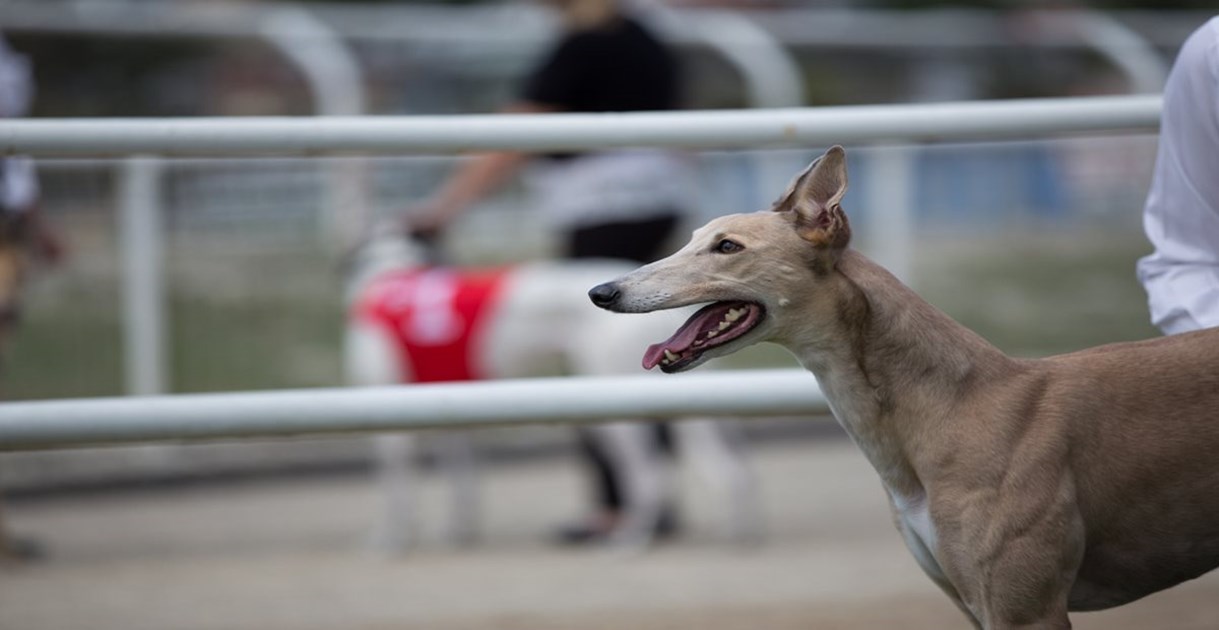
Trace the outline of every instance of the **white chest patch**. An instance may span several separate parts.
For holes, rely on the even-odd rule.
[[[934,554],[938,541],[937,535],[925,498],[921,497],[912,500],[893,495],[892,499],[901,525],[901,530],[907,546],[924,572],[935,580],[945,580],[946,576]]]
[[[890,464],[898,459],[894,454],[885,452],[879,442],[860,435],[857,427],[863,424],[859,419],[868,417],[866,407],[857,408],[852,404],[860,399],[850,390],[851,384],[834,378],[834,373],[815,361],[802,359],[802,364],[816,375],[832,412],[847,433],[871,463],[887,489],[899,484],[890,485],[887,480],[900,478],[903,473],[901,468]],[[921,492],[915,495],[905,495],[889,491],[890,498],[894,506],[901,533],[909,549],[924,572],[935,581],[942,583],[947,582],[947,577],[935,556],[935,551],[938,547],[938,537],[925,495]],[[812,353],[799,357],[815,357]]]

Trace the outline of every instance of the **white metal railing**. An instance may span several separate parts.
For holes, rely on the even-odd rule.
[[[1149,130],[1157,126],[1160,102],[1156,96],[1137,96],[797,109],[586,115],[272,118],[268,119],[0,120],[0,151],[50,156],[79,155],[184,155],[315,154],[328,151],[453,151],[499,148],[552,150],[634,145],[701,147],[787,145],[990,138],[1065,133]],[[123,167],[120,205],[127,220],[124,225],[125,291],[125,365],[129,394],[161,394],[170,362],[164,342],[167,334],[160,263],[161,234],[153,227],[160,211],[152,159],[140,159]],[[886,176],[871,178],[876,210],[886,217],[872,234],[882,247],[880,260],[900,277],[910,282],[907,227],[911,214],[908,184],[913,178],[912,153],[896,147],[878,157],[876,165]],[[353,186],[340,185],[348,202],[338,204],[357,216],[365,206]],[[766,167],[760,171],[781,188],[790,173]]]
[[[804,370],[785,369],[738,372],[713,371],[675,376],[579,377],[354,389],[328,389],[249,393],[160,396],[0,404],[0,451],[41,449],[98,444],[204,440],[428,429],[448,429],[555,423],[592,422],[609,419],[658,419],[675,417],[814,414],[828,412],[827,404],[814,378]]]
[[[691,148],[725,148],[789,146],[822,146],[833,143],[881,143],[1023,137],[1053,134],[1156,130],[1161,104],[1160,96],[1097,97],[755,110],[596,114],[551,114],[287,118],[79,119],[0,120],[0,152],[42,156],[150,154],[174,156],[364,153],[452,153],[485,150],[561,151],[638,146],[661,146]]]
[[[916,10],[797,6],[810,3],[791,3],[789,8],[735,8],[730,10],[767,30],[782,46],[926,50],[990,49],[1034,45],[1044,48],[1081,48],[1088,44],[1062,28],[1033,33],[1012,27],[1016,17],[1027,19],[1030,11],[1020,12],[949,8]],[[307,7],[344,39],[361,42],[405,42],[465,49],[480,45],[500,52],[506,47],[535,46],[554,31],[543,10],[524,3],[421,4],[409,3],[310,2]],[[254,35],[266,14],[285,6],[279,2],[225,3],[112,2],[98,10],[83,10],[81,4],[38,0],[6,0],[0,4],[0,19],[6,31],[165,37],[199,37],[210,38]],[[1107,10],[1103,13],[1133,26],[1156,45],[1165,48],[1177,47],[1189,33],[1212,15],[1214,11],[1158,9]],[[718,9],[665,7],[680,22],[698,27],[706,14],[726,12]],[[679,43],[700,41],[681,28],[664,33]],[[1079,11],[1052,9],[1044,13],[1051,19],[1068,20]],[[654,1],[635,3],[655,6]]]
[[[494,149],[553,151],[630,146],[721,147],[803,146],[1023,137],[1053,134],[1148,131],[1157,129],[1161,102],[1157,95],[802,109],[579,115],[230,119],[0,120],[0,151],[45,156],[80,155],[245,155],[395,152],[455,152]],[[0,450],[114,442],[200,439],[422,428],[488,426],[533,422],[584,421],[628,417],[805,413],[825,410],[824,400],[806,373],[773,376],[713,374],[674,379],[592,379],[427,386],[375,391],[318,391],[7,404],[0,407]],[[909,180],[910,160],[895,158],[882,185]],[[893,197],[883,210],[898,218],[909,215],[909,199]]]

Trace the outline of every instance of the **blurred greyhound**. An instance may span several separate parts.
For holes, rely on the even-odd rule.
[[[593,280],[631,268],[613,261],[527,263],[496,270],[468,270],[426,265],[427,247],[392,230],[380,230],[353,253],[347,299],[350,309],[346,335],[346,368],[350,384],[368,386],[435,381],[514,378],[555,375],[559,366],[576,375],[609,375],[639,372],[639,363],[627,350],[676,323],[663,317],[624,319],[589,307],[583,292]],[[607,540],[620,549],[647,547],[659,526],[670,495],[669,474],[656,456],[654,431],[639,422],[615,422],[586,428],[605,446],[624,496],[624,513]],[[673,423],[677,448],[730,504],[729,533],[742,540],[760,535],[760,513],[753,479],[725,425],[698,419]],[[386,502],[383,516],[374,534],[374,544],[388,551],[403,551],[417,535],[418,521],[412,471],[416,445],[413,435],[389,434],[375,438],[376,467]],[[451,482],[453,498],[449,533],[457,543],[475,539],[479,520],[475,459],[466,434],[446,431],[436,436],[439,463]]]
[[[847,187],[845,153],[835,146],[800,175],[770,211],[721,217],[695,232],[690,243],[671,256],[591,289],[593,302],[618,312],[647,312],[709,302],[668,339],[646,350],[644,365],[678,373],[761,340],[785,346],[816,376],[835,415],[879,473],[903,539],[923,569],[979,628],[1070,628],[1068,613],[1118,606],[1201,575],[1219,565],[1219,375],[1219,329],[1101,347],[1044,359],[1022,360],[1009,357],[926,302],[875,263],[848,248],[851,231],[840,204]]]

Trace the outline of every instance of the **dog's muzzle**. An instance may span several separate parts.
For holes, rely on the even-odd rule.
[[[588,293],[591,300],[596,306],[603,308],[607,308],[613,305],[620,296],[620,291],[617,285],[612,282],[607,282],[593,287]]]

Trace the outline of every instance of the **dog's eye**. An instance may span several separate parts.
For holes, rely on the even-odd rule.
[[[730,239],[723,239],[717,243],[713,249],[716,253],[730,254],[744,249],[744,246]]]

